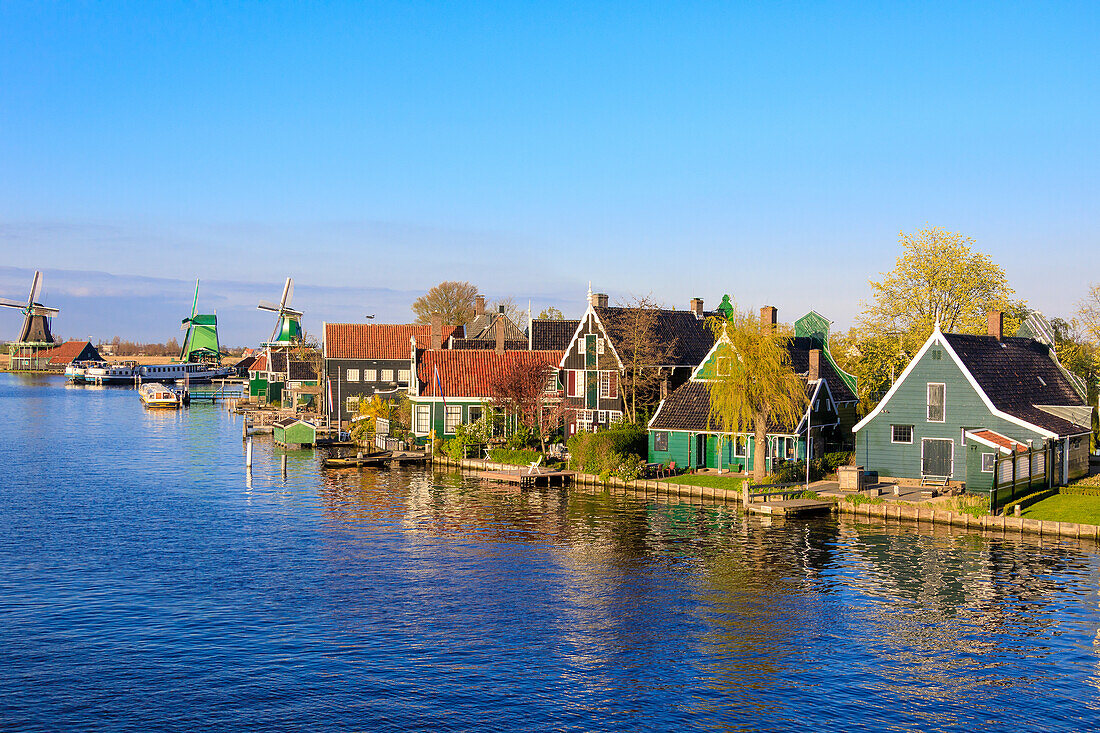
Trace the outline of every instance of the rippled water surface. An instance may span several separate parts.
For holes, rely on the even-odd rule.
[[[768,524],[724,506],[587,491],[525,491],[422,470],[322,473],[312,451],[290,452],[284,477],[277,449],[258,437],[251,481],[245,474],[239,419],[206,405],[175,413],[144,411],[130,389],[65,387],[63,381],[0,375],[0,464],[5,472],[0,513],[0,728],[26,730],[354,729],[359,730],[1084,730],[1100,728],[1100,557],[1094,544],[1014,539],[829,519]]]

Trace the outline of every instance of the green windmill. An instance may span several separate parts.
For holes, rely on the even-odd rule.
[[[269,301],[261,300],[258,305],[258,309],[277,313],[278,317],[270,340],[260,345],[266,347],[290,347],[299,345],[302,341],[303,334],[300,322],[303,313],[289,307],[293,294],[293,278],[287,277],[279,305]]]
[[[197,279],[192,309],[189,317],[182,320],[181,330],[186,331],[179,360],[183,362],[209,362],[220,363],[221,359],[220,345],[217,332],[217,319],[216,314],[197,314],[197,303],[199,287],[199,282]]]

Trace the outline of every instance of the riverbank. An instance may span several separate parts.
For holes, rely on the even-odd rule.
[[[834,503],[834,511],[856,517],[920,524],[941,525],[985,532],[995,532],[1003,534],[1032,534],[1040,536],[1081,539],[1100,542],[1100,526],[1073,522],[1043,520],[1021,516],[976,516],[969,513],[936,507],[935,503],[913,504],[898,502],[886,502],[880,503],[839,500]],[[574,481],[577,486],[615,488],[645,495],[709,499],[726,504],[743,504],[742,492],[713,485],[680,483],[673,480],[639,479],[627,482],[614,477],[602,482],[598,476],[575,471]],[[492,471],[515,470],[516,466],[475,459],[453,460],[446,456],[435,456],[434,463],[474,471]]]

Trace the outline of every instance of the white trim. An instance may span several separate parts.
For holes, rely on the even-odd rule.
[[[991,413],[995,416],[1048,438],[1058,438],[1056,434],[1048,430],[1040,428],[1012,415],[998,410],[978,384],[957,354],[941,333],[937,324],[932,333],[898,378],[875,408],[852,428],[853,433],[860,431],[883,410],[923,357],[933,343],[940,343],[951,357]]]
[[[977,435],[970,430],[965,430],[966,439],[972,440],[980,444],[1000,451],[1006,454],[1011,455],[1013,451],[1005,447],[983,438]],[[982,430],[992,433],[1008,441],[1015,443],[1021,443],[1021,442],[992,430],[986,428],[982,428],[978,430]]]
[[[914,442],[915,432],[915,425],[911,424],[899,423],[890,425],[891,431],[891,444],[906,445],[912,445]],[[894,438],[893,429],[896,427],[910,427],[910,439],[907,441],[903,441],[895,440]]]
[[[985,469],[985,456],[989,456],[994,459],[994,466],[996,465],[995,460],[996,453],[988,453],[984,452],[980,454],[981,458],[980,465],[980,473],[993,473],[995,468]]]
[[[949,438],[945,438],[923,437],[921,445],[921,454],[920,458],[921,462],[921,475],[932,475],[930,474],[924,474],[924,468],[923,464],[924,458],[924,451],[925,443],[931,441],[945,441],[951,443],[951,455],[949,464],[952,471],[946,476],[949,478],[953,478],[954,470],[954,461],[955,443],[953,439]]]
[[[699,381],[706,382],[715,380],[699,379],[698,375],[703,366],[708,362],[720,344],[724,343],[732,347],[732,343],[728,336],[727,329],[728,327],[724,325],[722,334],[715,342],[714,344],[697,366],[692,371],[688,381]]]
[[[809,411],[813,410],[813,403],[819,396],[823,385],[831,400],[832,394],[824,377],[817,380],[817,385],[810,399],[810,404]],[[804,413],[795,429],[797,434],[801,435],[807,417],[807,413]],[[827,424],[817,424],[813,427],[834,427],[839,425],[839,414],[835,423]]]
[[[654,414],[651,418],[647,425],[647,430],[651,429],[650,425],[651,426],[654,420],[656,420],[660,413],[664,405],[666,400],[662,399],[659,403],[658,407]]]

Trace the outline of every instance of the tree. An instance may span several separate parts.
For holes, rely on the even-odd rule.
[[[635,424],[638,420],[638,410],[655,403],[659,385],[664,376],[657,367],[669,364],[676,347],[676,340],[664,341],[658,338],[656,328],[660,305],[650,296],[634,296],[617,304],[623,309],[614,324],[618,339],[615,345],[622,369],[622,378],[619,385],[627,421]]]
[[[564,316],[560,310],[553,306],[549,306],[545,308],[538,314],[537,319],[542,320],[564,320]]]
[[[1012,301],[1014,291],[1009,286],[1003,269],[985,255],[972,249],[974,239],[937,227],[928,227],[910,234],[898,233],[902,251],[893,270],[870,282],[873,292],[873,302],[865,307],[859,323],[874,335],[900,334],[911,335],[923,343],[938,320],[943,332],[980,333],[985,332],[987,312],[992,309],[1008,310],[1017,304]]]
[[[540,415],[550,374],[550,366],[544,365],[540,368],[532,368],[530,364],[517,360],[510,362],[504,367],[493,372],[489,381],[488,389],[491,406],[519,419],[520,424],[533,431],[538,431],[541,437]]]
[[[527,316],[527,312],[519,307],[516,303],[513,297],[509,296],[497,300],[491,303],[488,307],[490,313],[499,313],[502,306],[504,315],[513,323],[522,329],[526,327]]]
[[[431,323],[433,317],[439,317],[443,324],[459,326],[469,323],[476,316],[475,307],[478,288],[468,282],[444,281],[433,287],[424,295],[414,301],[411,307],[416,316],[416,322],[422,324]]]
[[[710,399],[709,423],[712,428],[725,435],[752,431],[754,436],[753,480],[759,484],[766,475],[766,437],[769,423],[794,426],[799,422],[807,405],[805,382],[792,368],[787,343],[790,337],[789,332],[766,325],[746,313],[738,313],[735,309],[729,321],[712,316],[709,323],[718,340],[713,367],[701,375],[707,382]]]
[[[1094,345],[1100,345],[1100,283],[1092,283],[1087,295],[1078,303],[1077,322]]]

